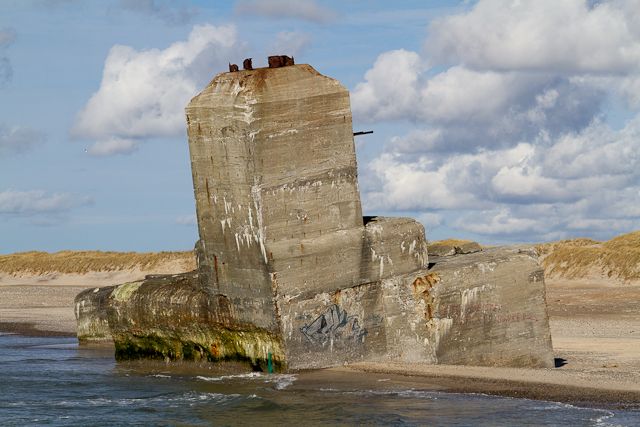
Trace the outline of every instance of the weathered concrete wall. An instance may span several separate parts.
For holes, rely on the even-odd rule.
[[[553,367],[553,354],[544,297],[545,293],[541,269],[533,253],[522,248],[495,248],[472,254],[432,259],[432,269],[414,269],[408,274],[394,275],[357,286],[330,292],[321,292],[302,298],[284,296],[279,302],[287,359],[292,369],[329,366],[357,360],[396,360],[411,362],[503,366]]]
[[[111,341],[113,338],[110,331],[107,312],[107,308],[110,302],[110,297],[115,286],[107,286],[109,287],[87,289],[76,296],[74,313],[77,320],[77,337],[81,343],[107,341]]]
[[[537,264],[530,255],[503,249],[439,259],[430,270],[424,226],[410,218],[362,217],[356,172],[356,163],[348,91],[336,81],[321,75],[308,65],[220,73],[187,107],[187,123],[200,239],[196,245],[198,271],[185,275],[153,277],[98,292],[86,291],[77,298],[79,335],[84,339],[112,336],[118,359],[142,357],[248,363],[253,369],[271,363],[279,369],[319,368],[362,360],[396,360],[431,363],[462,363],[517,366],[547,366],[553,362],[544,297],[544,286]]]
[[[388,328],[384,288],[390,282],[403,281],[399,275],[416,275],[428,266],[423,226],[412,219],[375,217],[366,219],[366,226],[350,233],[359,236],[354,245],[338,239],[321,242],[327,257],[314,269],[317,251],[310,251],[300,257],[303,267],[305,262],[312,263],[312,267],[284,269],[285,273],[294,270],[289,277],[297,278],[282,287],[279,273],[274,275],[274,286],[277,290],[276,302],[280,316],[288,363],[291,368],[305,368],[331,366],[347,362],[376,358],[388,353],[390,346],[387,340]],[[417,342],[412,334],[408,341],[414,346],[422,347],[424,342]],[[407,317],[402,319],[404,329]],[[343,264],[338,263],[337,259],[342,259]]]
[[[546,307],[543,271],[532,248],[490,248],[478,253],[433,259],[435,266],[430,270],[433,286],[429,289],[427,318],[440,328],[437,336],[436,355],[438,363],[492,366],[518,366],[553,367],[554,363],[548,317]]]
[[[335,80],[322,76],[307,64],[273,69],[259,69],[218,75],[206,89],[192,100],[186,109],[196,205],[204,265],[213,270],[203,272],[204,286],[209,292],[225,294],[244,319],[274,332],[278,328],[274,311],[271,273],[280,272],[281,286],[304,284],[290,269],[293,259],[302,261],[305,245],[319,268],[332,258],[331,263],[345,272],[352,268],[351,259],[335,256],[332,249],[359,244],[362,217],[356,175],[356,167],[348,91]],[[308,263],[301,271],[309,272]]]
[[[423,226],[412,219],[369,218],[365,228],[360,206],[351,114],[348,91],[335,80],[322,76],[306,64],[275,69],[263,69],[221,74],[186,107],[195,194],[201,240],[199,244],[203,287],[213,294],[225,295],[241,317],[271,331],[280,329],[291,367],[325,366],[364,357],[373,352],[385,353],[386,347],[364,337],[372,330],[384,340],[379,280],[423,269],[428,264]],[[331,318],[338,322],[324,331],[310,331]],[[345,307],[327,302],[344,293]]]
[[[184,274],[148,276],[145,280],[83,292],[76,299],[76,315],[78,319],[78,337],[81,342],[99,341],[108,338],[114,341],[116,359],[121,360],[144,358],[167,360],[178,360],[183,359],[221,363],[244,364],[250,369],[266,370],[269,362],[275,371],[286,369],[283,347],[278,335],[249,323],[237,322],[239,317],[226,297],[220,295],[212,296],[201,288],[197,274],[193,272]]]

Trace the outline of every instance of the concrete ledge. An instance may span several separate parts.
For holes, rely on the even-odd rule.
[[[267,370],[269,365],[274,370],[284,370],[286,365],[281,343],[277,334],[248,323],[239,323],[232,306],[225,295],[210,295],[199,287],[197,273],[149,276],[144,280],[101,289],[97,292],[88,289],[76,297],[76,309],[78,321],[78,336],[83,343],[112,339],[115,346],[116,359],[121,360],[144,358],[166,360],[204,360],[217,363],[232,362],[235,366],[239,363],[245,363],[248,370]]]

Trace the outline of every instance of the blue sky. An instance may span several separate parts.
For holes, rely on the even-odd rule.
[[[356,139],[364,214],[418,217],[426,226],[428,238],[467,237],[484,243],[535,242],[582,236],[604,239],[640,228],[640,1],[402,1],[338,1],[288,0],[200,1],[123,0],[101,1],[45,0],[1,0],[0,5],[0,253],[33,250],[85,249],[150,251],[191,249],[197,237],[183,109],[187,101],[230,62],[253,56],[255,66],[265,66],[268,54],[288,54],[339,80],[350,90],[355,130],[374,130],[375,134]]]

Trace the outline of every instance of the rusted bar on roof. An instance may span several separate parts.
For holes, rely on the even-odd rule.
[[[268,62],[269,68],[277,68],[287,66],[294,65],[294,59],[295,58],[284,55],[278,55],[274,56],[269,56],[268,58]]]
[[[245,58],[243,62],[243,69],[246,70],[253,70],[252,63],[252,58]]]
[[[371,134],[374,132],[372,131],[360,131],[359,132],[355,132],[354,131],[353,136],[365,135],[366,134]]]

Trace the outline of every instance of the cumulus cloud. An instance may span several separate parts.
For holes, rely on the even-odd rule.
[[[441,63],[461,64],[476,69],[546,71],[550,69],[572,73],[579,72],[620,72],[637,71],[640,67],[640,5],[637,0],[605,1],[592,4],[584,0],[567,0],[560,2],[553,0],[538,0],[534,2],[505,0],[482,0],[468,13],[444,17],[431,25],[426,48],[432,59]]]
[[[507,207],[493,210],[476,212],[466,215],[455,222],[458,228],[479,234],[490,235],[514,235],[518,236],[527,235],[533,233],[544,233],[548,226],[545,221],[528,218],[522,218],[517,216]]]
[[[586,126],[598,112],[607,95],[602,85],[594,85],[584,80],[572,79],[551,73],[537,73],[478,71],[455,65],[431,76],[417,52],[398,50],[382,53],[354,90],[352,96],[354,116],[360,121],[405,120],[418,124],[430,124],[429,129],[422,128],[397,141],[397,147],[411,153],[422,150],[449,151],[465,151],[478,145],[503,146],[534,137],[543,129],[547,132],[556,133]]]
[[[448,225],[470,232],[503,238],[534,238],[538,239],[566,237],[573,232],[585,233],[597,237],[640,227],[640,147],[640,114],[620,130],[614,130],[604,123],[596,121],[578,133],[565,134],[552,141],[537,141],[517,144],[516,147],[453,155],[435,160],[425,154],[408,161],[398,154],[385,153],[371,163],[370,168],[382,181],[382,188],[366,194],[365,202],[372,209],[439,212],[442,217],[446,211],[464,212],[460,217],[452,217]]]
[[[197,10],[182,3],[173,2],[158,0],[120,0],[118,4],[121,9],[155,17],[166,23],[173,25],[181,25],[189,23],[193,19],[197,12]]]
[[[590,4],[584,1],[551,2],[526,2],[481,0],[465,13],[444,17],[430,25],[425,53],[397,50],[382,53],[352,92],[354,119],[361,121],[402,121],[411,125],[408,133],[391,138],[383,152],[364,170],[382,186],[365,193],[366,209],[413,211],[431,223],[495,238],[518,240],[542,240],[580,234],[606,238],[616,233],[640,227],[640,56],[640,4],[635,0],[620,0]],[[621,129],[607,123],[605,107],[613,98],[625,101],[631,118]]]
[[[305,33],[294,31],[282,31],[277,34],[274,41],[269,48],[272,55],[277,55],[284,54],[290,56],[295,56],[303,52],[311,43],[311,37]]]
[[[378,57],[371,69],[367,71],[364,77],[365,81],[358,84],[352,93],[353,113],[361,118],[368,118],[373,121],[383,119],[399,119],[405,117],[414,117],[413,112],[419,100],[419,91],[418,76],[425,70],[421,63],[420,57],[417,53],[402,49],[383,53]]]
[[[69,193],[48,193],[42,190],[21,191],[9,190],[0,192],[0,215],[23,216],[46,214],[58,214],[69,211],[74,208],[87,205],[92,203],[92,199],[88,197],[77,196]]]
[[[180,135],[184,134],[184,108],[192,96],[201,90],[216,72],[225,69],[230,58],[237,57],[243,46],[237,41],[235,26],[196,25],[187,40],[174,43],[165,49],[137,50],[128,46],[117,45],[112,47],[106,59],[100,88],[92,96],[78,115],[72,130],[72,135],[77,138],[84,138],[97,141],[89,150],[95,156],[132,152],[142,140],[149,138]]]
[[[44,134],[31,128],[19,127],[12,127],[10,128],[0,125],[0,158],[5,157],[24,152],[36,146],[44,141]]]
[[[274,19],[299,19],[317,23],[326,23],[335,19],[336,15],[333,11],[320,5],[315,0],[243,0],[236,3],[236,13],[240,14],[261,16]]]

